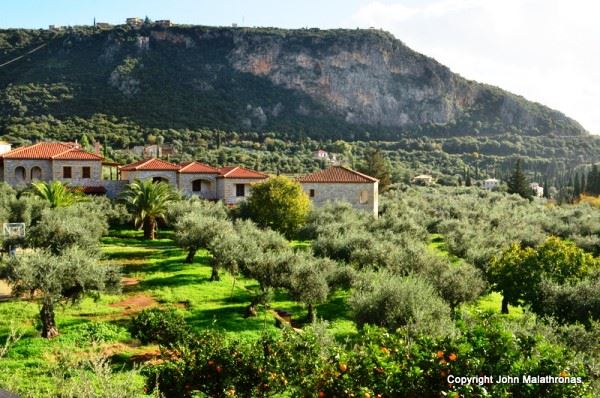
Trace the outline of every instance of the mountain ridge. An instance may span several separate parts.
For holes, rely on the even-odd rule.
[[[495,87],[465,79],[437,61],[413,50],[389,33],[377,30],[245,28],[194,26],[177,26],[169,28],[148,25],[137,29],[119,25],[109,30],[80,27],[61,32],[16,30],[0,30],[0,64],[45,41],[48,47],[0,69],[0,124],[9,125],[16,118],[49,114],[59,118],[75,116],[89,118],[98,113],[133,119],[145,127],[174,128],[220,128],[236,130],[274,131],[348,139],[393,139],[403,136],[451,136],[490,135],[507,132],[529,135],[582,135],[589,134],[579,123],[559,112]]]

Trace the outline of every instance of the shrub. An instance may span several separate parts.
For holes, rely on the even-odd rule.
[[[184,317],[174,309],[146,308],[132,320],[130,330],[133,337],[138,339],[144,344],[155,343],[167,347],[172,347],[184,341],[190,336],[191,330],[185,321]]]
[[[368,324],[382,326],[392,330],[404,327],[411,335],[418,335],[424,333],[431,335],[448,335],[453,329],[449,307],[437,294],[432,286],[421,278],[414,276],[400,277],[386,271],[378,272],[365,272],[357,280],[349,301],[359,327]]]
[[[550,315],[564,322],[580,322],[588,325],[593,319],[600,320],[600,277],[595,278],[587,278],[576,283],[559,284],[548,280],[541,281],[537,294],[537,299],[532,307],[533,311],[541,315]]]
[[[78,325],[71,329],[71,333],[84,340],[81,344],[89,344],[90,342],[99,343],[114,341],[125,338],[127,334],[124,329],[116,325],[104,322],[95,322],[93,321]]]

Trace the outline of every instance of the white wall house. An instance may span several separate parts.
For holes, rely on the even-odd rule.
[[[500,180],[494,178],[490,178],[485,180],[484,181],[483,187],[486,189],[491,190],[495,188],[500,185]]]

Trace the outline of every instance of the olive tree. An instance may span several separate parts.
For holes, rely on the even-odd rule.
[[[386,271],[373,272],[369,271],[361,274],[356,281],[349,302],[354,314],[357,324],[361,327],[366,324],[380,325],[394,331],[399,328],[406,328],[409,333],[413,335],[427,334],[432,335],[446,335],[453,330],[453,324],[450,317],[450,308],[436,292],[433,286],[420,277],[413,276],[401,277]]]
[[[59,334],[55,318],[55,306],[62,302],[74,302],[88,295],[96,295],[102,291],[113,291],[118,290],[120,282],[120,275],[116,268],[100,264],[90,252],[76,247],[72,247],[59,254],[46,250],[34,250],[11,258],[2,268],[1,275],[7,280],[15,295],[31,294],[32,298],[39,301],[40,306],[41,335],[45,338],[53,338]]]

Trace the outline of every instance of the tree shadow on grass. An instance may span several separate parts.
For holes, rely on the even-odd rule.
[[[161,277],[155,278],[145,279],[141,280],[139,284],[140,290],[144,290],[151,289],[159,287],[177,287],[208,282],[210,278],[206,277],[200,276],[196,274],[176,274],[176,275],[160,278]]]
[[[345,295],[338,294],[330,298],[327,302],[317,306],[317,311],[318,317],[322,318],[329,321],[341,319],[346,320],[353,320],[349,309],[347,304]]]

